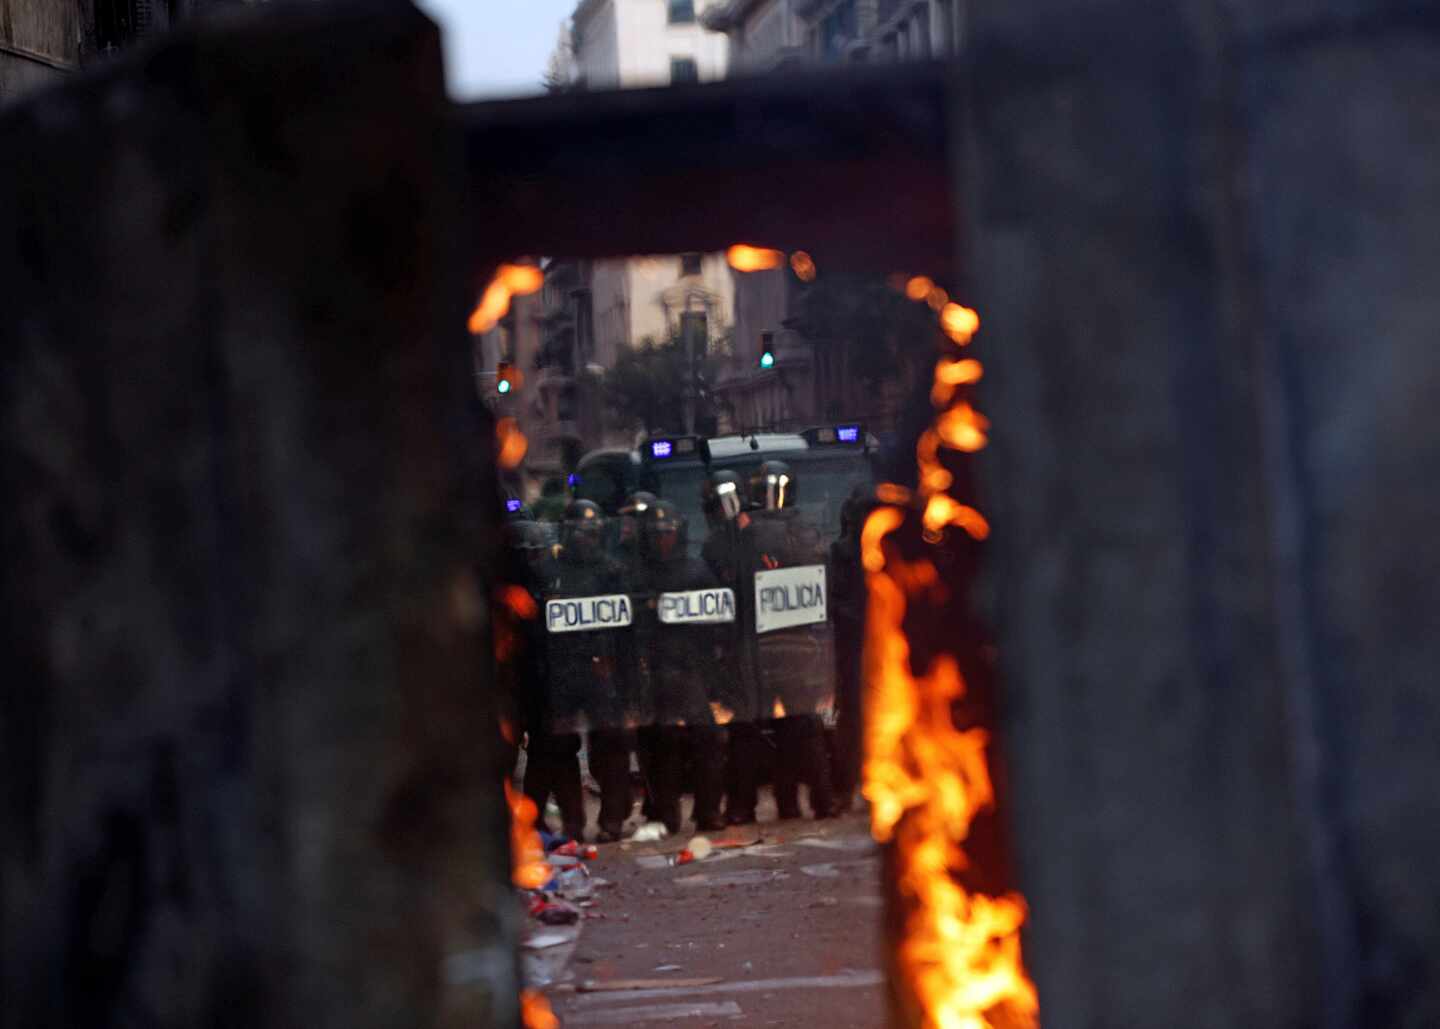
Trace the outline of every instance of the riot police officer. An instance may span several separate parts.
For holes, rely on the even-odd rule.
[[[814,815],[823,818],[834,814],[833,791],[825,752],[823,723],[819,711],[835,703],[826,651],[831,641],[830,626],[825,618],[825,591],[818,589],[819,577],[824,575],[825,555],[818,531],[796,508],[797,480],[786,463],[769,459],[752,472],[749,482],[750,522],[741,535],[750,578],[749,593],[763,592],[788,612],[815,619],[777,628],[760,624],[766,611],[757,609],[755,655],[760,715],[772,714],[777,754],[773,786],[780,818],[799,818],[798,785],[807,784]],[[790,570],[802,577],[813,576],[813,581],[755,589],[757,575]]]
[[[552,794],[561,813],[563,832],[575,839],[582,839],[586,823],[579,767],[580,734],[560,723],[548,685],[545,636],[540,610],[544,591],[554,577],[553,560],[546,534],[540,525],[528,518],[511,517],[504,526],[506,549],[500,577],[495,616],[496,643],[503,693],[511,699],[511,706],[526,736],[526,759],[523,790],[541,813]]]
[[[830,616],[834,629],[834,652],[836,675],[836,725],[832,763],[837,810],[844,811],[852,804],[859,777],[861,753],[862,707],[861,669],[867,597],[860,543],[865,520],[873,506],[873,495],[870,488],[862,485],[854,488],[841,508],[840,535],[830,546],[829,561]]]
[[[617,564],[605,554],[605,520],[599,507],[592,502],[578,499],[566,507],[558,559],[552,562],[544,593],[547,666],[546,691],[552,732],[569,733],[588,727],[591,766],[601,790],[598,839],[604,843],[618,839],[630,808],[629,767],[633,698],[622,661],[618,660],[620,635],[632,622],[631,605]]]
[[[680,832],[682,781],[687,756],[693,759],[695,782],[694,820],[701,830],[723,829],[720,811],[723,770],[723,736],[711,707],[718,627],[735,621],[734,591],[719,587],[716,578],[702,560],[687,555],[686,520],[674,503],[663,499],[650,504],[640,519],[640,548],[644,560],[646,607],[641,643],[651,683],[654,724],[648,776],[654,794],[655,814],[671,832]]]
[[[751,522],[745,509],[745,484],[734,471],[719,470],[711,474],[703,486],[702,503],[710,530],[702,549],[702,557],[718,584],[735,592],[736,622],[716,629],[717,675],[714,685],[717,719],[726,723],[727,758],[725,772],[726,822],[736,826],[755,822],[763,744],[759,721],[758,687],[755,677],[753,583],[742,539]]]

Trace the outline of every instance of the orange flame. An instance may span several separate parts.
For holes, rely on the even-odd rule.
[[[932,288],[925,298],[927,304],[937,313],[941,311],[947,306],[950,301],[949,294],[942,288],[937,286]]]
[[[993,897],[968,891],[957,878],[968,862],[963,846],[976,815],[995,806],[986,750],[988,735],[981,729],[959,730],[951,706],[967,689],[956,659],[950,655],[937,656],[923,674],[915,675],[903,626],[907,606],[938,584],[939,572],[929,559],[907,560],[885,546],[885,539],[906,522],[906,512],[893,504],[910,503],[909,492],[889,484],[877,497],[892,502],[873,511],[862,529],[861,554],[869,588],[865,654],[866,711],[863,793],[871,804],[872,833],[879,842],[893,842],[898,891],[904,905],[905,936],[897,955],[897,971],[925,1026],[940,1029],[1031,1029],[1038,1025],[1038,998],[1022,962],[1019,932],[1028,912],[1020,895]],[[989,536],[989,524],[978,511],[947,494],[954,477],[940,462],[941,446],[970,453],[985,445],[988,422],[964,401],[951,406],[957,388],[980,380],[979,362],[945,360],[936,366],[933,399],[942,412],[917,443],[921,521],[926,540],[935,541],[945,527],[956,526],[978,541]],[[969,341],[979,322],[951,312],[969,310],[950,303],[942,311],[942,326],[956,343]]]
[[[772,709],[772,716],[777,719],[786,718],[787,714],[785,707],[779,698],[775,698]]]
[[[502,468],[511,469],[517,467],[524,458],[528,448],[528,440],[519,428],[515,418],[506,417],[499,420],[496,425],[496,437],[498,446],[497,461]]]
[[[797,251],[790,256],[790,265],[797,278],[803,282],[811,282],[816,278],[817,270],[815,263],[811,255],[804,251]]]
[[[560,1023],[545,997],[538,990],[526,988],[521,994],[521,1013],[524,1029],[559,1029]]]
[[[491,331],[509,311],[512,297],[528,295],[537,291],[543,286],[545,272],[533,263],[501,264],[483,292],[468,321],[469,332],[478,335]]]
[[[523,296],[535,293],[543,287],[545,275],[542,269],[535,265],[522,263],[523,264],[502,264],[496,274],[496,280],[501,283],[515,296]]]
[[[967,403],[962,402],[945,411],[936,421],[936,431],[941,441],[950,448],[969,453],[983,449],[988,443],[987,431],[989,427],[988,419],[978,413]]]
[[[980,323],[978,315],[974,310],[955,303],[949,303],[940,311],[940,324],[943,331],[955,342],[960,345],[966,345],[978,330]]]
[[[947,526],[955,526],[964,530],[975,540],[982,541],[988,538],[990,528],[987,521],[980,512],[955,500],[947,494],[934,494],[929,497],[922,516],[924,528],[933,535]]]
[[[734,720],[735,714],[733,711],[717,701],[711,701],[710,706],[715,725],[727,725]]]
[[[743,244],[736,244],[727,249],[727,263],[738,272],[751,272],[779,268],[785,261],[785,254],[778,250],[761,248]]]
[[[919,302],[925,300],[935,288],[933,280],[926,276],[918,275],[907,280],[904,291],[908,299]]]
[[[501,603],[516,617],[528,620],[538,616],[538,607],[534,598],[523,586],[511,584],[504,587],[500,594]]]
[[[883,503],[901,505],[908,504],[911,498],[911,490],[897,484],[885,482],[876,486],[874,493],[875,497]]]
[[[549,866],[545,860],[543,846],[536,828],[538,813],[535,803],[528,797],[515,789],[508,779],[504,783],[507,802],[511,813],[512,882],[521,889],[539,889],[550,878]]]

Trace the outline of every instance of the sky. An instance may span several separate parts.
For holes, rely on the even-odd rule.
[[[543,93],[541,81],[549,57],[557,41],[560,25],[575,8],[575,0],[417,0],[417,4],[440,24],[444,35],[447,82],[451,94],[457,101]]]

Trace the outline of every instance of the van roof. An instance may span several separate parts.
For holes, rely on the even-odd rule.
[[[798,434],[784,433],[760,433],[752,435],[732,435],[709,438],[708,443],[711,459],[742,458],[758,452],[768,453],[802,451],[810,449],[807,441]]]

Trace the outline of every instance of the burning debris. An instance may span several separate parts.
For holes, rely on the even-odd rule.
[[[952,706],[966,694],[966,684],[955,654],[936,654],[923,673],[916,674],[904,622],[910,605],[932,603],[943,582],[933,560],[904,553],[890,538],[918,516],[926,545],[939,544],[946,528],[958,528],[977,542],[988,537],[989,525],[979,511],[948,494],[955,477],[942,463],[941,449],[971,454],[986,446],[988,423],[959,393],[984,373],[978,361],[946,357],[936,367],[931,399],[940,412],[918,442],[919,496],[891,483],[876,491],[882,504],[867,520],[861,541],[869,589],[865,659],[868,719],[865,730],[864,794],[872,805],[872,832],[877,841],[891,844],[904,935],[895,963],[899,1002],[920,1024],[948,1029],[996,1029],[1038,1025],[1038,998],[1021,959],[1019,931],[1026,918],[1026,903],[1017,893],[997,897],[964,887],[959,876],[971,866],[964,847],[976,816],[995,805],[984,729],[957,727]],[[950,302],[940,306],[940,327],[957,346],[967,346],[980,321],[973,311]],[[904,292],[914,301],[926,300],[937,287],[919,275],[904,282]]]

